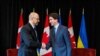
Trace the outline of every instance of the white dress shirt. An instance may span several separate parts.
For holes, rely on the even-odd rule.
[[[59,25],[59,22],[58,24],[54,26],[55,30],[55,34],[56,33]]]

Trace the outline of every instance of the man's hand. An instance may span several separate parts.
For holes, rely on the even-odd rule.
[[[42,43],[42,48],[45,49],[46,48],[46,44],[44,43]]]

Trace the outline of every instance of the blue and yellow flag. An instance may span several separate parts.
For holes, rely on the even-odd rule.
[[[86,30],[85,23],[84,14],[84,10],[83,8],[83,13],[81,22],[79,35],[77,44],[77,48],[88,48],[88,43]]]

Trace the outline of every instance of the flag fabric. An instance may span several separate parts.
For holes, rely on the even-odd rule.
[[[83,9],[83,13],[81,22],[79,35],[77,44],[77,48],[88,48],[88,43],[86,30],[85,23],[84,15],[84,11]]]
[[[21,8],[20,19],[19,17],[18,29],[17,40],[16,44],[16,48],[19,49],[20,45],[20,31],[23,25],[24,25],[23,20],[23,12]]]
[[[69,13],[68,24],[68,29],[70,36],[71,46],[72,48],[76,48],[76,43],[74,34],[72,22],[71,11],[71,9]]]
[[[48,11],[47,10],[47,15],[46,16],[44,29],[42,39],[42,43],[43,43],[47,44],[49,41],[50,30],[49,23],[48,15]],[[50,49],[46,50],[47,49],[42,49],[41,47],[40,54],[42,56],[52,56],[52,48],[50,46]]]

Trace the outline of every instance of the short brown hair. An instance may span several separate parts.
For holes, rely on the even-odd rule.
[[[50,12],[49,17],[53,17],[54,19],[58,19],[58,16],[60,16],[56,13],[51,13]]]

